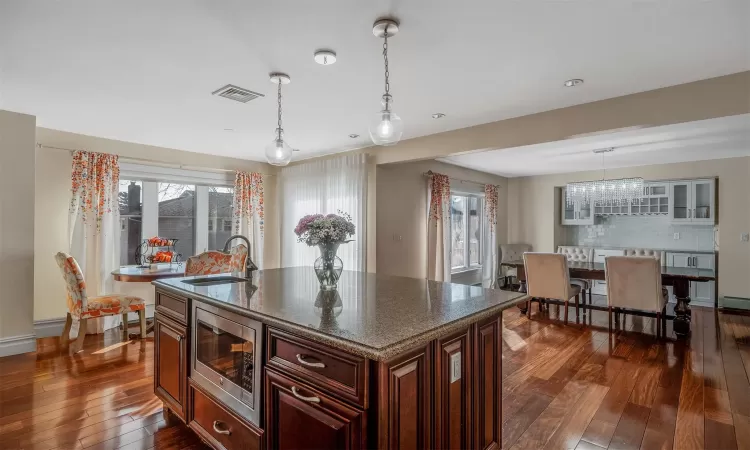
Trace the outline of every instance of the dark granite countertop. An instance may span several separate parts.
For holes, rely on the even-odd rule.
[[[478,287],[344,270],[336,291],[319,291],[318,281],[312,268],[307,267],[261,270],[255,273],[252,284],[246,282],[208,286],[194,286],[181,281],[197,277],[176,278],[153,281],[155,286],[235,312],[296,333],[325,344],[375,360],[385,360],[407,350],[463,328],[476,321],[492,316],[522,300],[525,294]]]

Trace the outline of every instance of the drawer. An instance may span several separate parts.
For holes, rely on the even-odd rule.
[[[368,361],[364,358],[352,355],[312,341],[269,327],[267,334],[267,349],[266,353],[267,365],[275,368],[283,373],[295,376],[302,379],[332,395],[351,402],[364,408],[367,408]]]
[[[213,447],[218,449],[237,450],[260,450],[264,447],[262,441],[263,432],[242,422],[239,418],[230,413],[211,398],[195,387],[191,385],[192,405],[192,414],[190,426],[196,433]]]
[[[187,303],[185,299],[178,298],[158,291],[156,293],[156,310],[185,324],[187,323]]]

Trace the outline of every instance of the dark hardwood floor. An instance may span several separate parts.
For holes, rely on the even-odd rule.
[[[539,313],[534,304],[530,321],[513,308],[504,314],[503,409],[503,448],[516,449],[750,449],[750,316],[714,314],[713,310],[693,308],[693,334],[684,341],[654,339],[655,325],[652,319],[627,316],[619,332],[608,335],[606,313],[596,312],[586,318],[586,325],[562,326],[558,307]],[[120,343],[119,333],[114,330],[103,335],[87,337],[83,353],[72,356],[59,347],[57,338],[40,339],[37,353],[0,358],[0,449],[150,449],[199,449],[206,448],[184,425],[164,422],[159,401],[153,395],[153,341]]]

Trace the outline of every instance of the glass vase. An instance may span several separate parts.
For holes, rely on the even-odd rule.
[[[343,269],[343,261],[336,255],[340,242],[335,243],[321,244],[318,246],[322,255],[316,259],[314,263],[314,268],[322,290],[333,290],[337,288],[337,284]]]

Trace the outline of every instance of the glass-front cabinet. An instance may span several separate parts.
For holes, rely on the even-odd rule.
[[[710,224],[715,223],[716,216],[715,207],[715,180],[711,179],[704,180],[695,180],[675,181],[670,184],[670,193],[671,201],[669,207],[669,215],[672,221],[677,223]]]
[[[579,205],[571,205],[566,202],[566,189],[563,187],[561,194],[561,225],[594,225],[594,212],[591,204]]]

